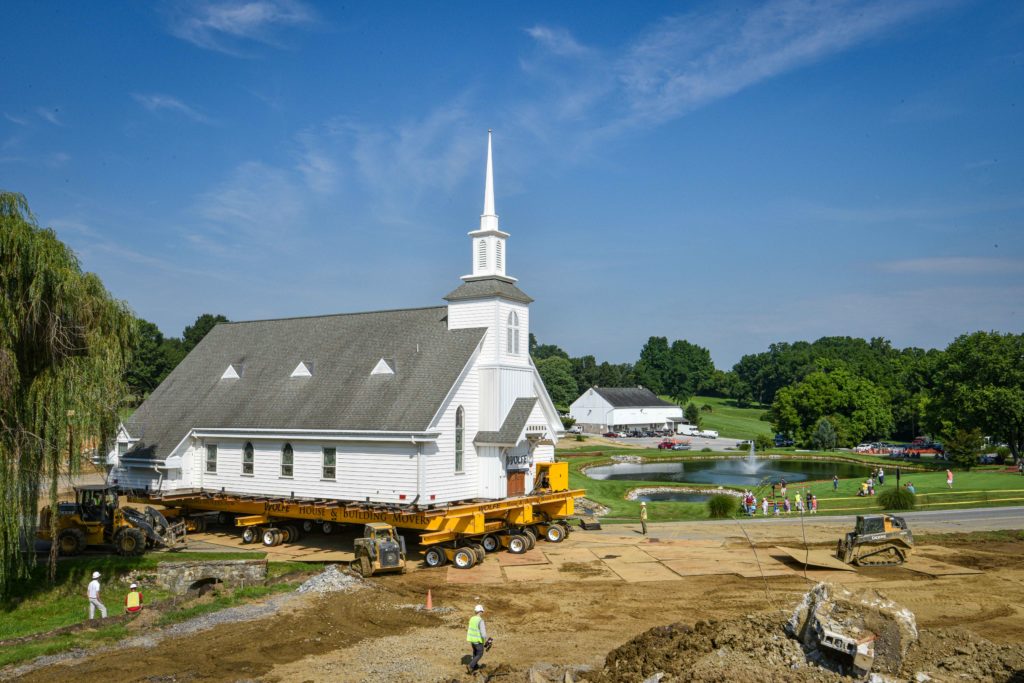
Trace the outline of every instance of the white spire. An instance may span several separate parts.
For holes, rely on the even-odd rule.
[[[484,209],[481,217],[480,230],[499,230],[499,220],[495,212],[493,176],[492,147],[492,130],[488,129],[488,136],[487,158],[485,188]]]

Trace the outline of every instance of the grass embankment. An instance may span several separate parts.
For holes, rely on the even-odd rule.
[[[123,615],[123,601],[129,587],[124,579],[130,574],[140,577],[147,610],[161,609],[160,603],[172,598],[169,592],[147,582],[144,577],[162,562],[220,560],[262,559],[266,553],[256,552],[206,553],[180,554],[151,553],[137,558],[98,555],[63,559],[58,563],[55,584],[48,582],[45,561],[34,569],[30,578],[14,587],[10,597],[0,603],[0,641],[30,637],[81,624],[87,621],[88,605],[85,593],[92,571],[100,571],[102,586],[101,599],[107,608],[109,618]],[[88,648],[115,642],[130,634],[130,625],[126,623],[107,624],[97,618],[94,628],[9,644],[0,649],[0,666],[6,665],[75,648]],[[267,584],[236,589],[225,589],[210,601],[195,605],[170,606],[158,621],[159,625],[164,625],[295,587],[295,583],[286,580],[288,574],[299,571],[319,570],[320,566],[307,563],[284,562],[269,564]]]
[[[760,419],[768,409],[767,405],[744,408],[738,407],[733,399],[707,396],[695,396],[681,406],[685,408],[691,401],[699,408],[708,404],[713,409],[709,412],[700,411],[700,425],[702,429],[718,430],[720,436],[741,439],[753,439],[759,434],[773,435],[771,424]],[[665,401],[674,402],[670,397],[661,396]]]
[[[945,462],[913,461],[908,465],[921,468],[913,472],[907,469],[908,463],[897,462],[876,456],[832,452],[794,453],[789,449],[773,449],[769,454],[781,454],[794,459],[831,458],[873,466],[882,466],[886,473],[886,485],[876,487],[876,493],[896,484],[896,467],[901,467],[901,485],[912,481],[917,492],[917,509],[924,510],[1015,505],[1024,504],[1024,477],[1004,472],[1002,468],[981,468],[968,472],[956,471],[952,491],[946,485]],[[587,497],[610,508],[610,513],[602,520],[610,522],[632,522],[638,520],[640,503],[623,498],[629,490],[638,487],[688,487],[686,483],[595,480],[585,476],[581,470],[590,465],[611,463],[610,456],[616,452],[613,448],[596,447],[583,457],[560,452],[558,457],[569,460],[570,486],[587,489]],[[862,478],[840,479],[838,490],[833,491],[831,481],[790,483],[787,492],[791,500],[797,494],[805,496],[808,490],[819,499],[818,515],[862,514],[881,510],[876,497],[857,497]],[[653,522],[705,520],[709,518],[706,503],[660,502],[647,503],[649,520]],[[738,456],[736,452],[716,453],[647,450],[618,452],[624,455],[639,455],[652,460],[663,459],[681,460],[723,456]],[[754,490],[759,502],[772,494],[771,481]],[[706,484],[693,484],[701,488],[715,488]]]

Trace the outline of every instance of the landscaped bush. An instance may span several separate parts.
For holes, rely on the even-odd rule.
[[[738,499],[734,496],[723,494],[718,494],[713,496],[707,501],[707,505],[710,517],[716,519],[720,519],[732,517],[738,508]]]
[[[712,449],[709,447],[705,447],[701,449],[701,452],[712,452]]]
[[[701,406],[700,411],[709,413],[713,412],[713,408],[710,404],[706,403],[705,403]]]
[[[585,438],[583,434],[576,434],[575,439],[577,442],[581,442],[585,441]]]
[[[916,505],[916,498],[915,494],[903,488],[887,489],[879,495],[877,499],[882,508],[888,510],[913,510]]]

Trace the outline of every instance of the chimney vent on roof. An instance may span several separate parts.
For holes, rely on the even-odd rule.
[[[222,375],[220,379],[238,379],[243,375],[244,367],[241,363],[236,363],[228,366]]]
[[[395,375],[395,363],[393,359],[389,359],[381,358],[374,367],[371,372],[371,375]]]
[[[296,367],[291,374],[291,377],[311,377],[313,373],[313,361],[301,361]]]

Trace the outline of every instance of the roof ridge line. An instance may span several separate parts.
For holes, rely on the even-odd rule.
[[[318,318],[327,318],[349,316],[378,314],[379,313],[391,313],[416,311],[447,308],[444,304],[431,306],[373,310],[369,311],[361,311],[303,316],[291,316],[276,318],[257,319],[251,320],[232,321],[217,323],[220,325],[235,325],[293,320],[302,320]]]

